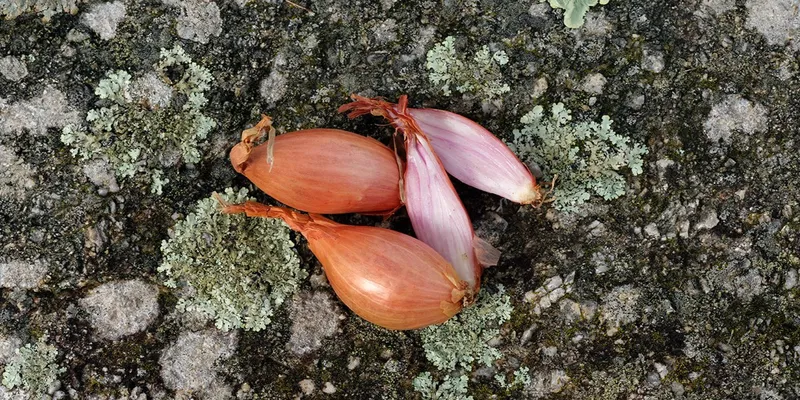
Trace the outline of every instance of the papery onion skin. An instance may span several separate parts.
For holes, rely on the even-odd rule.
[[[301,214],[285,208],[269,206],[254,202],[249,202],[239,205],[225,205],[224,213],[245,213],[249,216],[260,217],[281,218],[292,228],[305,236],[313,253],[320,261],[331,285],[339,298],[356,314],[368,321],[388,329],[397,330],[417,329],[434,324],[442,323],[460,311],[464,304],[472,301],[467,292],[467,284],[461,281],[452,266],[432,248],[419,240],[395,231],[376,227],[344,225],[315,214]]]
[[[390,103],[378,98],[372,99],[354,95],[350,96],[356,101],[340,107],[339,112],[350,111],[351,117],[368,113],[384,116],[392,122],[402,115],[413,120],[423,134],[427,136],[448,173],[463,183],[481,190],[501,196],[517,203],[539,205],[545,200],[542,191],[530,171],[508,147],[489,131],[477,123],[458,114],[443,110],[424,108],[417,109],[407,107],[407,95],[401,96],[397,103]]]
[[[432,247],[451,263],[461,278],[477,291],[479,287],[482,270],[475,253],[473,243],[475,236],[470,219],[463,205],[431,145],[425,137],[408,133],[406,139],[407,162],[404,177],[404,191],[407,211],[417,237]]]
[[[303,211],[322,214],[360,213],[375,214],[389,214],[401,206],[399,186],[400,175],[394,153],[387,147],[374,139],[346,131],[334,129],[310,129],[283,134],[276,137],[272,143],[265,143],[255,146],[253,142],[267,129],[271,129],[271,121],[267,116],[256,127],[243,131],[242,142],[233,147],[230,153],[231,162],[236,170],[244,175],[260,189],[284,204]],[[273,162],[270,166],[267,157],[271,145]]]

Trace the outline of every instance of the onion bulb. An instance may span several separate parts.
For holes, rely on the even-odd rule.
[[[223,213],[243,213],[252,217],[281,218],[294,230],[300,232],[308,241],[310,249],[320,261],[331,285],[339,298],[356,314],[368,321],[388,329],[397,330],[415,329],[444,322],[460,311],[465,304],[472,301],[466,283],[461,280],[451,265],[432,248],[419,240],[395,231],[376,227],[339,224],[317,214],[302,214],[286,208],[269,206],[252,201],[237,205],[227,205],[221,198],[217,197],[224,207]]]
[[[286,205],[308,212],[326,214],[354,213],[387,214],[401,207],[399,188],[399,172],[397,162],[393,151],[374,139],[338,129],[308,129],[275,136],[270,117],[262,116],[262,120],[254,127],[243,131],[241,141],[230,151],[230,158],[235,170],[244,175],[261,190]],[[270,132],[270,140],[259,145],[254,144],[266,132]]]
[[[446,171],[428,137],[421,130],[413,118],[404,113],[395,112],[393,108],[377,110],[377,114],[386,116],[405,137],[406,165],[403,180],[403,199],[416,236],[421,240],[432,247],[451,263],[461,279],[466,282],[473,293],[478,292],[483,267],[496,264],[500,256],[500,252],[475,235],[470,219],[448,176]],[[351,103],[340,108],[340,112],[346,110],[349,105],[357,108],[351,113],[351,117],[365,113],[357,104]]]
[[[423,135],[427,137],[448,173],[465,184],[490,193],[496,194],[517,203],[539,205],[545,200],[542,192],[531,172],[507,146],[489,131],[477,123],[463,116],[444,110],[425,108],[416,109],[407,107],[407,95],[401,96],[396,105],[378,98],[371,99],[353,94],[351,98],[356,101],[340,107],[339,112],[350,111],[350,117],[371,113],[370,114],[383,116],[396,126],[402,125],[412,120]]]

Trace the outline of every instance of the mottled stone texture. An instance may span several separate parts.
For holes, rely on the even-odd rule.
[[[217,373],[214,367],[218,360],[224,360],[232,355],[236,342],[236,336],[232,334],[219,332],[214,330],[208,330],[200,332],[183,332],[172,345],[165,349],[159,361],[161,368],[161,376],[167,388],[184,393],[195,393],[209,399],[224,399],[230,396],[231,389]]]
[[[148,327],[158,315],[157,295],[158,291],[156,287],[140,281],[124,281],[108,283],[100,286],[91,291],[88,295],[80,301],[81,306],[88,312],[97,337],[110,340],[115,340],[125,336],[137,333]]]
[[[291,399],[300,398],[397,399],[424,398],[413,389],[416,376],[431,377],[426,382],[445,399],[457,381],[473,399],[800,399],[800,67],[800,3],[796,0],[613,1],[592,7],[579,30],[564,27],[563,12],[537,0],[396,1],[336,0],[179,0],[0,1],[0,31],[0,372],[15,349],[44,337],[56,348],[60,387],[51,389],[52,398],[100,399],[189,398]],[[448,109],[476,121],[508,143],[524,125],[520,119],[538,105],[548,112],[559,102],[572,111],[570,124],[611,121],[619,140],[648,147],[639,176],[619,169],[621,196],[608,202],[595,195],[569,214],[548,204],[524,207],[453,182],[479,234],[503,252],[499,264],[483,271],[481,292],[496,293],[502,284],[514,310],[495,336],[481,345],[500,357],[488,365],[478,360],[457,371],[440,371],[426,356],[420,332],[391,332],[362,321],[337,298],[302,234],[291,233],[301,268],[313,279],[300,280],[299,295],[270,310],[270,324],[259,331],[220,332],[201,303],[190,314],[177,311],[179,300],[193,295],[182,282],[166,288],[161,245],[192,212],[195,203],[229,187],[247,188],[258,201],[278,205],[232,169],[227,154],[263,113],[272,117],[278,134],[317,127],[350,130],[391,145],[394,129],[372,115],[350,120],[336,112],[352,93],[394,100],[407,93],[410,106]],[[447,96],[430,80],[427,53],[448,37],[470,85]],[[404,210],[388,217],[332,215],[338,223],[379,226],[414,234]],[[64,127],[95,134],[83,145],[115,153],[84,159],[61,140]],[[202,116],[216,123],[205,138],[175,134],[176,116]],[[506,83],[510,90],[490,97],[480,94],[481,78]],[[165,136],[187,138],[170,149],[119,144],[158,143]],[[200,254],[219,238],[208,234],[186,244]],[[124,105],[94,92],[116,93],[113,84],[128,84]],[[503,64],[475,60],[475,54],[506,54]],[[0,398],[33,398],[17,391],[0,386]],[[189,164],[174,155],[196,147],[198,154]],[[113,166],[122,159],[128,171],[150,171],[123,177]],[[590,145],[578,150],[601,157],[615,156]],[[131,79],[99,83],[118,71]],[[201,98],[189,90],[208,79]],[[230,250],[225,258],[255,256]],[[195,132],[198,127],[187,122],[180,131]],[[529,165],[536,175],[549,166]]]

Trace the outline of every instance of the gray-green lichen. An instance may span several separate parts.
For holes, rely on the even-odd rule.
[[[457,53],[455,47],[455,37],[449,36],[442,42],[437,44],[427,52],[426,68],[430,70],[428,77],[430,81],[446,95],[450,95],[453,88],[460,93],[472,93],[481,95],[487,99],[493,98],[510,91],[509,85],[503,82],[499,66],[507,64],[509,60],[507,54],[501,50],[492,53],[487,46],[483,46],[471,59],[460,57]]]
[[[473,396],[468,396],[468,377],[465,375],[451,376],[446,376],[442,382],[438,383],[434,380],[429,372],[423,372],[413,380],[414,390],[420,393],[425,400],[472,400]]]
[[[170,239],[162,242],[163,261],[157,271],[164,273],[165,285],[169,287],[186,286],[188,294],[178,300],[177,310],[198,312],[216,321],[216,326],[224,331],[240,328],[257,331],[265,328],[270,322],[275,309],[296,291],[301,281],[308,275],[301,267],[289,236],[289,228],[280,220],[221,214],[219,202],[210,197],[199,201],[195,210],[174,226]],[[229,203],[241,203],[249,199],[247,189],[234,190],[228,187],[222,196]]]
[[[631,144],[630,139],[614,132],[611,127],[612,121],[608,116],[603,116],[600,123],[594,122],[583,122],[571,123],[572,116],[562,103],[552,105],[550,115],[545,115],[543,107],[537,106],[530,112],[522,117],[521,122],[526,126],[513,132],[514,139],[509,145],[523,160],[535,162],[542,167],[545,179],[548,180],[557,175],[554,206],[559,210],[568,213],[577,211],[594,193],[609,201],[623,195],[626,189],[626,179],[618,172],[624,167],[628,167],[633,175],[641,174],[643,162],[642,158],[647,152],[647,148],[638,144]]]
[[[40,395],[46,393],[49,389],[58,379],[58,375],[64,372],[65,368],[59,366],[56,361],[58,354],[56,347],[47,343],[47,337],[43,336],[34,344],[29,343],[17,349],[16,354],[5,366],[2,378],[2,385],[10,389],[22,388],[31,395]]]
[[[549,0],[550,6],[555,9],[564,9],[564,23],[567,27],[575,29],[581,27],[584,23],[585,16],[590,7],[598,4],[608,4],[609,0]],[[540,0],[543,2],[546,0]]]
[[[420,332],[426,356],[439,370],[453,370],[458,367],[470,370],[474,362],[478,361],[487,366],[502,356],[499,350],[490,346],[488,342],[499,334],[499,327],[510,318],[512,310],[510,297],[506,294],[501,286],[497,293],[491,294],[482,291],[478,302],[473,306],[464,310],[456,316],[442,324],[425,328]]]
[[[201,151],[210,132],[216,125],[215,121],[202,113],[207,101],[204,94],[213,78],[209,70],[193,62],[180,46],[176,46],[171,50],[162,49],[160,61],[155,65],[155,75],[147,74],[134,81],[127,71],[109,72],[96,88],[95,93],[103,102],[103,108],[89,110],[86,117],[88,126],[72,124],[63,127],[61,141],[70,146],[72,154],[85,162],[94,159],[106,160],[114,170],[117,177],[124,179],[142,175],[150,179],[152,193],[161,194],[163,186],[170,181],[164,175],[162,168],[174,166],[181,160],[187,163],[197,163],[202,159]],[[175,82],[169,78],[171,71],[184,71]]]
[[[528,367],[523,366],[517,370],[513,371],[513,376],[512,381],[508,382],[505,374],[496,374],[494,377],[499,386],[505,389],[511,389],[529,386],[531,383],[530,371]]]
[[[510,319],[513,309],[510,298],[503,287],[499,286],[497,292],[490,294],[483,290],[476,304],[464,310],[456,316],[442,324],[428,327],[422,330],[420,334],[427,359],[446,375],[441,383],[437,383],[429,372],[424,372],[416,377],[413,382],[415,391],[420,392],[424,399],[449,400],[470,400],[472,396],[467,396],[468,375],[476,360],[487,367],[503,356],[499,350],[490,345],[490,341],[500,335],[500,327]]]

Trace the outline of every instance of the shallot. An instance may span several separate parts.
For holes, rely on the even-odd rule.
[[[451,264],[432,248],[419,240],[398,232],[378,227],[343,225],[316,214],[302,214],[286,208],[269,206],[252,201],[237,205],[226,205],[220,196],[216,198],[224,205],[223,213],[243,213],[252,217],[280,218],[294,230],[300,232],[308,241],[310,249],[320,261],[331,285],[338,296],[353,312],[368,321],[388,329],[398,330],[415,329],[444,322],[474,300],[466,283],[461,280]]]
[[[401,206],[399,185],[400,174],[395,156],[392,150],[374,139],[338,129],[309,129],[275,136],[270,117],[262,116],[262,120],[254,127],[243,131],[241,142],[230,151],[230,159],[235,170],[244,175],[259,188],[282,203],[303,211],[328,214],[352,213],[389,214]],[[254,144],[266,132],[270,132],[273,139],[259,145]]]
[[[419,131],[427,137],[448,173],[465,184],[490,193],[496,194],[517,203],[539,205],[545,200],[542,191],[527,166],[499,139],[479,124],[458,114],[443,110],[427,108],[407,108],[408,99],[406,95],[401,96],[396,104],[377,98],[368,98],[352,94],[351,98],[355,101],[340,107],[339,112],[350,111],[350,117],[368,114],[383,116],[395,126],[406,125],[412,121]]]

